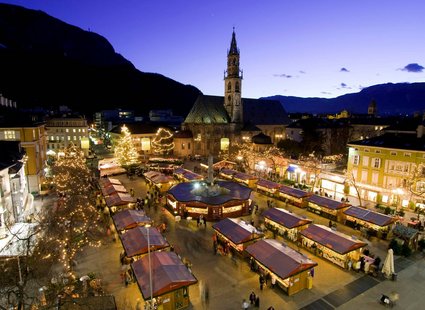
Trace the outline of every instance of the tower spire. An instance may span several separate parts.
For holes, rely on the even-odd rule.
[[[237,45],[235,31],[235,27],[233,27],[233,30],[231,43],[230,48],[228,54],[229,55],[239,55],[239,48],[238,50]]]

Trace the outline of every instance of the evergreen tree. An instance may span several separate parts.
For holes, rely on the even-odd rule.
[[[115,147],[115,156],[122,167],[128,170],[130,167],[135,166],[139,164],[139,155],[134,144],[132,140],[131,133],[125,125],[121,127],[121,137],[118,141]]]
[[[159,128],[157,132],[155,137],[152,142],[153,149],[155,154],[163,155],[167,155],[171,153],[174,148],[173,135],[173,134],[170,130],[163,128]]]

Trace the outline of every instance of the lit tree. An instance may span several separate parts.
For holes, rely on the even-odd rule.
[[[356,179],[352,171],[346,171],[345,174],[346,179],[345,181],[348,187],[347,188],[347,195],[349,192],[349,187],[351,186],[355,189],[359,203],[359,207],[362,207],[362,200],[360,192],[360,189],[356,181]]]
[[[131,133],[127,127],[124,124],[121,128],[121,138],[117,142],[114,153],[116,158],[117,158],[119,163],[123,168],[128,169],[135,166],[139,164],[139,156],[131,136]]]
[[[171,153],[174,148],[173,135],[173,134],[170,130],[163,128],[159,128],[152,142],[153,149],[154,153],[161,155],[167,155]]]
[[[411,195],[410,200],[412,200],[412,196],[423,197],[425,196],[425,164],[422,163],[418,165],[413,165],[409,175],[409,178],[407,180],[407,186]],[[418,218],[420,209],[418,207]]]

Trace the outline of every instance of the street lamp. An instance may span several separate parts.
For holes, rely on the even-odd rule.
[[[148,252],[148,262],[149,274],[149,278],[150,296],[149,309],[153,309],[153,305],[152,301],[153,297],[152,278],[151,262],[150,249],[150,242],[149,233],[149,229],[151,226],[152,225],[148,224],[145,226],[147,230],[147,234]]]

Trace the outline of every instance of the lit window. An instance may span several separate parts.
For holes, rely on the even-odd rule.
[[[67,127],[66,130],[67,134],[69,131],[69,129]]]
[[[77,139],[77,137],[75,136],[73,136],[73,140],[76,141]]]
[[[69,138],[66,140],[70,141],[71,139],[71,137],[70,136],[66,137]]]
[[[407,157],[411,157],[411,153],[404,153],[404,156]]]
[[[381,159],[379,158],[374,158],[373,164],[374,166],[372,167],[376,168],[380,168],[381,163]]]
[[[392,156],[396,156],[397,154],[398,153],[393,151],[390,153]]]
[[[360,156],[358,155],[354,155],[353,158],[353,163],[354,165],[358,165],[359,163]]]
[[[74,134],[76,131],[75,127],[73,130]]]
[[[229,148],[229,143],[230,145],[229,138],[222,138],[220,142],[220,150],[225,151],[227,151]]]
[[[4,132],[4,136],[5,140],[12,140],[16,139],[15,132],[16,131],[11,130],[7,130],[5,131]]]

